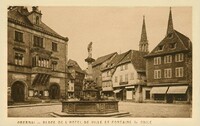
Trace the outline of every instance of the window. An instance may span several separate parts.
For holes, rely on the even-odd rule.
[[[57,68],[57,63],[58,62],[54,61],[52,63],[52,69],[54,72]]]
[[[167,37],[170,39],[173,37],[173,33],[168,33]]]
[[[107,77],[109,77],[109,71],[107,71]]]
[[[125,82],[128,82],[128,74],[126,74],[125,77]]]
[[[161,57],[155,57],[154,60],[154,65],[158,65],[161,64]]]
[[[43,48],[43,38],[36,36],[34,36],[34,45],[35,47],[39,47]]]
[[[53,51],[57,51],[57,43],[52,42],[52,49]]]
[[[168,56],[164,56],[164,61],[165,65],[167,63],[172,63],[172,56],[170,55],[166,55]]]
[[[120,82],[123,82],[123,77],[124,76],[120,75]]]
[[[167,78],[171,78],[172,76],[172,69],[170,68],[168,69],[164,69],[164,77]]]
[[[120,68],[121,71],[123,71],[123,65],[121,65]]]
[[[37,16],[36,19],[36,24],[39,25],[39,16]]]
[[[187,101],[187,95],[185,94],[175,94],[174,97],[176,101]]]
[[[130,79],[133,80],[134,80],[134,73],[131,73]]]
[[[183,71],[183,67],[179,67],[175,69],[175,73],[176,77],[183,77],[184,75]]]
[[[180,54],[176,54],[175,57],[175,61],[178,62],[182,62],[184,59],[184,54],[182,53],[178,53]]]
[[[24,65],[24,59],[23,54],[19,53],[15,53],[15,64],[18,65]]]
[[[154,79],[160,79],[161,77],[161,70],[154,70]]]
[[[158,52],[159,51],[162,51],[164,47],[164,45],[161,45],[157,47]]]
[[[165,100],[165,94],[154,94],[154,100]]]
[[[49,66],[49,59],[47,59],[40,57],[39,56],[38,61],[36,61],[36,59],[34,56],[32,59],[32,65],[35,66],[44,67],[48,68]],[[35,62],[39,62],[38,63],[38,64],[37,66]]]
[[[115,77],[115,81],[117,84],[118,80],[117,76],[115,76]]]
[[[16,31],[15,32],[15,41],[22,42],[23,42],[23,33]]]
[[[37,63],[36,58],[37,57],[32,57],[32,66],[35,67],[36,65],[36,61]]]
[[[125,70],[129,69],[128,68],[128,64],[125,65]]]
[[[145,97],[145,99],[150,99],[150,90],[146,90]]]
[[[176,47],[176,43],[170,43],[169,46],[170,49],[175,49]]]

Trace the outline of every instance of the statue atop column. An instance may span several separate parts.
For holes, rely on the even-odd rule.
[[[88,51],[88,57],[84,60],[86,61],[88,65],[87,76],[84,81],[83,88],[83,99],[86,99],[84,100],[88,99],[93,100],[98,98],[96,97],[100,95],[98,95],[98,90],[96,89],[96,85],[94,81],[93,76],[92,64],[95,60],[92,57],[92,43],[91,41],[88,45],[87,49]]]
[[[88,57],[84,60],[89,64],[87,65],[91,65],[91,63],[95,61],[92,57],[92,43],[91,41],[88,45],[87,49],[88,51]]]
[[[91,41],[88,45],[87,50],[88,48],[88,57],[91,58],[92,58],[92,43]]]

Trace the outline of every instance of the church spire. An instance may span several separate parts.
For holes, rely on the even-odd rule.
[[[168,22],[167,31],[167,35],[170,33],[172,33],[174,29],[173,28],[173,21],[172,17],[171,6],[170,8],[169,17]]]
[[[145,20],[145,16],[143,16],[143,20],[142,29],[141,38],[139,44],[139,51],[146,52],[148,52],[148,43],[146,29]]]

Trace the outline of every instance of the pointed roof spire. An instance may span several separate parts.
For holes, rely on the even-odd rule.
[[[172,33],[174,29],[173,28],[173,21],[172,17],[171,6],[170,8],[169,17],[168,22],[167,31],[167,35],[170,33]]]
[[[147,40],[146,28],[145,21],[145,16],[143,14],[143,20],[142,31],[141,35],[140,44],[142,42],[146,42]]]

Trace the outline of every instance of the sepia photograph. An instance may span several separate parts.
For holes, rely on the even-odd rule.
[[[60,126],[69,125],[98,125],[151,126],[155,124],[160,125],[168,119],[181,120],[178,124],[190,121],[192,125],[198,124],[194,121],[199,113],[197,96],[199,87],[195,79],[197,74],[194,73],[195,66],[193,65],[198,62],[194,51],[196,40],[194,30],[194,16],[196,13],[193,6],[180,6],[176,5],[158,6],[78,6],[71,5],[69,6],[53,6],[22,4],[13,5],[9,4],[4,8],[6,13],[5,19],[6,23],[5,31],[6,45],[6,71],[5,93],[6,101],[4,101],[6,107],[5,114],[7,120],[13,120],[15,125],[56,125]]]

